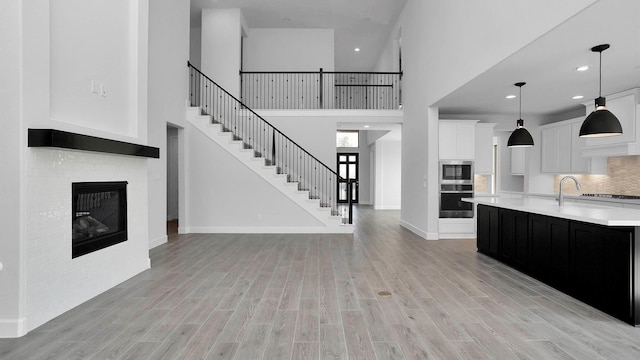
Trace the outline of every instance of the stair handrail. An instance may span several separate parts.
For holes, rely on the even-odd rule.
[[[230,97],[240,104],[241,107],[251,112],[251,113],[271,127],[285,138],[295,145],[320,164],[322,165],[338,177],[337,179],[347,181],[343,177],[339,176],[336,171],[335,171],[314,156],[305,149],[290,138],[285,134],[270,123],[265,119],[243,103],[233,95],[193,65],[188,60],[188,67],[190,67],[196,71],[206,79],[214,84]]]
[[[199,106],[204,114],[210,115],[214,123],[220,123],[224,132],[230,131],[233,135],[233,139],[242,141],[244,149],[250,149],[254,151],[254,157],[264,158],[265,166],[276,166],[277,173],[285,175],[287,182],[298,183],[298,190],[308,191],[309,199],[318,199],[322,208],[330,208],[331,215],[340,215],[341,210],[339,205],[342,201],[341,196],[345,194],[341,184],[348,184],[347,180],[292,139],[201,71],[188,61],[189,75],[189,101],[191,106]]]

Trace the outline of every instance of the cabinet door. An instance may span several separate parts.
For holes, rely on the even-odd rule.
[[[577,298],[625,321],[632,321],[632,310],[633,306],[631,292],[632,277],[631,270],[633,229],[617,228],[612,228],[580,223],[570,223],[570,249],[571,253],[570,268],[571,293]]]
[[[529,261],[531,274],[545,282],[562,290],[566,290],[569,284],[569,224],[568,220],[533,214],[529,214],[529,230],[530,254]]]
[[[551,278],[551,239],[549,236],[549,224],[548,217],[534,214],[530,214],[529,219],[530,238],[529,236],[531,250],[530,255],[530,269],[532,275],[546,282]]]
[[[579,138],[579,131],[583,122],[577,122],[572,124],[571,125],[571,137],[572,141],[571,154],[571,173],[590,173],[590,159],[586,157],[582,156],[582,148],[585,146],[586,138]]]
[[[481,123],[476,125],[475,132],[475,139],[474,170],[476,174],[491,174],[493,171],[493,128],[496,124]]]
[[[528,242],[528,217],[527,213],[504,209],[499,209],[499,222],[500,226],[499,247],[499,257],[504,261],[520,269],[524,269],[528,268],[528,253],[529,249]]]
[[[456,124],[449,124],[440,122],[439,127],[439,159],[458,159],[457,154],[457,129]]]
[[[494,257],[496,257],[498,252],[498,247],[499,227],[498,212],[498,208],[482,205],[478,205],[477,210],[477,243],[478,251],[487,255]]]
[[[543,128],[541,132],[542,143],[541,146],[541,171],[548,173],[566,173],[571,172],[572,140],[572,128],[571,124],[567,124],[551,127]]]
[[[439,123],[439,158],[445,160],[474,160],[475,144],[475,121],[448,121],[446,120]]]
[[[475,160],[475,123],[470,124],[457,124],[457,158],[464,160]]]
[[[524,175],[525,167],[525,161],[526,149],[524,148],[515,147],[510,149],[511,153],[511,175]]]
[[[550,240],[550,248],[551,252],[550,257],[549,283],[561,290],[566,291],[570,285],[569,270],[569,221],[564,219],[552,218],[548,218],[548,236]]]

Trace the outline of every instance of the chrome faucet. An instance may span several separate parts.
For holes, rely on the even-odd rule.
[[[564,206],[563,182],[568,179],[572,179],[575,183],[577,191],[578,190],[582,189],[578,181],[575,177],[571,176],[565,176],[560,180],[559,185],[559,193],[558,198],[559,206]]]

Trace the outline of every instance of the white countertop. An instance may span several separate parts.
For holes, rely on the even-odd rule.
[[[464,201],[537,214],[609,226],[640,226],[640,210],[634,209],[603,206],[587,203],[565,203],[561,208],[556,200],[530,197],[478,197],[462,199]]]

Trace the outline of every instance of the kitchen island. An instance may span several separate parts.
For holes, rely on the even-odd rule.
[[[640,210],[574,203],[559,206],[556,200],[536,198],[487,197],[463,200],[477,204],[477,242],[478,252],[488,255],[611,315],[635,326],[640,325],[640,220]]]

